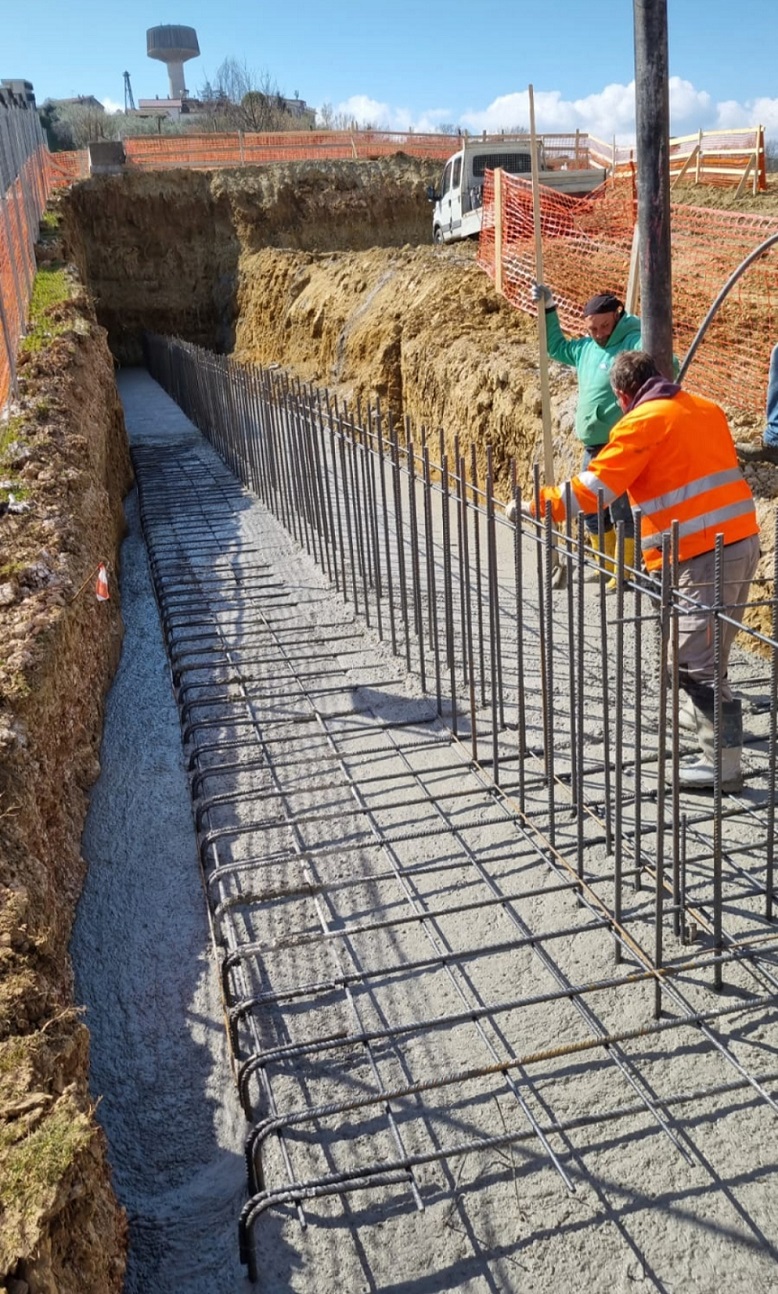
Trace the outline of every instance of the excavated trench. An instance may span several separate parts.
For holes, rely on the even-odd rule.
[[[121,1290],[125,1220],[112,1203],[101,1140],[86,1084],[86,1029],[70,1012],[72,989],[66,945],[85,869],[77,847],[103,714],[102,697],[118,656],[118,593],[98,610],[78,592],[101,556],[118,565],[118,499],[129,478],[109,360],[90,310],[106,330],[138,444],[153,447],[173,434],[186,446],[197,438],[136,385],[144,331],[177,336],[242,360],[280,366],[355,406],[377,397],[388,415],[427,428],[449,452],[474,450],[482,477],[488,441],[503,488],[514,458],[524,482],[539,453],[540,422],[534,326],[500,300],[466,248],[429,247],[430,210],[423,191],[438,169],[402,157],[374,163],[281,166],[243,173],[129,175],[80,183],[58,200],[65,248],[88,292],[50,351],[26,363],[14,468],[29,486],[32,513],[0,522],[15,554],[4,566],[0,723],[2,750],[0,825],[8,858],[0,947],[9,1030],[0,1039],[0,1074],[12,1077],[2,1110],[30,1144],[54,1133],[60,1159],[41,1153],[51,1169],[0,1216],[0,1273],[14,1294]],[[230,1074],[204,903],[195,882],[197,861],[178,725],[133,493],[127,500],[121,587],[126,649],[105,712],[105,736],[82,849],[89,869],[74,939],[77,996],[92,1035],[92,1094],[100,1099],[114,1184],[131,1222],[126,1291],[234,1292],[245,1287],[235,1245],[235,1216],[245,1192],[244,1125]],[[741,1257],[755,1241],[745,1219],[762,1216],[763,1177],[744,1166],[750,1189],[721,1169],[734,1214],[721,1220],[720,1239],[696,1266],[673,1251],[700,1240],[692,1221],[696,1184],[667,1169],[668,1209],[674,1183],[686,1198],[662,1247],[663,1213],[626,1223],[643,1188],[636,1183],[626,1203],[609,1190],[616,1152],[605,1140],[591,1150],[595,1190],[577,1203],[541,1177],[524,1205],[515,1174],[534,1157],[499,1151],[451,1179],[449,1199],[429,1197],[435,1242],[421,1212],[386,1232],[388,1246],[344,1250],[274,1223],[260,1247],[266,1289],[360,1288],[575,1289],[583,1261],[589,1287],[714,1288],[718,1264],[733,1288],[770,1289],[773,1243],[762,1236],[763,1257],[746,1270]],[[561,471],[577,462],[571,424],[576,390],[568,373],[552,372],[555,453]],[[283,534],[271,528],[260,542],[301,577]],[[776,489],[772,471],[751,473],[765,513]],[[329,598],[322,577],[305,567],[306,596]],[[482,1179],[496,1182],[495,1213],[486,1208],[476,1188]],[[727,1145],[737,1146],[735,1101],[727,1115]],[[376,1238],[389,1221],[362,1204]],[[726,1245],[742,1229],[743,1249]]]

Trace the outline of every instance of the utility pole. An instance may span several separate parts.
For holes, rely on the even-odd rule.
[[[670,223],[668,41],[667,0],[633,0],[635,57],[638,220],[640,235],[639,262],[643,348],[652,355],[659,369],[672,378],[672,299]]]

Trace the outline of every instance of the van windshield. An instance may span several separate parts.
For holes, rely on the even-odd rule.
[[[531,172],[531,154],[529,150],[527,152],[517,153],[499,153],[477,154],[472,160],[473,176],[482,179],[487,169],[492,170],[499,168],[510,174],[526,174]]]

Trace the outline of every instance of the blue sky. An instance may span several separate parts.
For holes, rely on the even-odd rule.
[[[187,87],[193,95],[226,57],[237,58],[260,80],[267,75],[284,95],[298,94],[314,108],[328,102],[336,112],[385,128],[428,130],[449,122],[471,130],[511,128],[528,124],[526,86],[534,84],[538,130],[551,132],[586,129],[604,138],[628,138],[634,131],[633,3],[627,0],[478,0],[477,4],[440,0],[434,5],[407,0],[368,4],[363,0],[290,0],[259,5],[248,0],[138,0],[122,6],[103,0],[5,0],[0,47],[0,77],[24,76],[34,83],[38,100],[92,93],[109,107],[123,106],[123,71],[130,70],[135,99],[167,95],[166,69],[146,56],[145,28],[162,23],[184,23],[197,29],[202,56],[187,65]],[[778,0],[747,0],[739,6],[728,0],[668,0],[671,89],[671,132],[676,135],[721,126],[765,124],[772,139],[778,138]]]

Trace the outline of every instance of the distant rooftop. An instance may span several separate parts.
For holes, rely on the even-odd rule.
[[[33,85],[28,80],[19,78],[5,78],[0,81],[0,90],[7,96],[12,96],[15,101],[34,108],[36,104]]]
[[[89,108],[93,108],[104,111],[104,105],[92,95],[80,95],[75,97],[56,99],[46,99],[45,104],[58,107],[67,106],[77,106]]]

